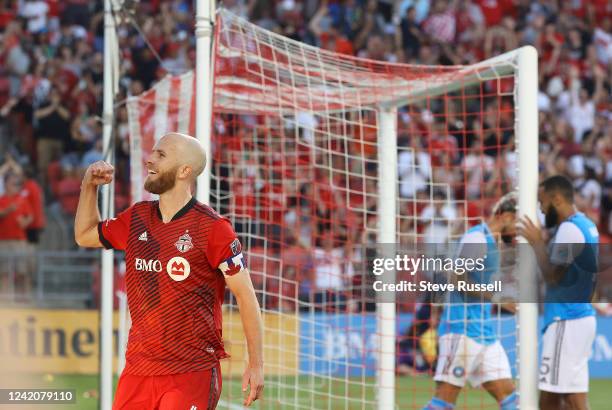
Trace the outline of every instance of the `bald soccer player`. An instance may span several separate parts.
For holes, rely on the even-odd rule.
[[[192,197],[191,187],[206,165],[205,150],[196,139],[183,134],[168,133],[159,140],[146,164],[149,173],[143,187],[149,192],[159,195],[159,200],[138,202],[110,220],[100,221],[97,187],[112,182],[114,169],[110,164],[100,161],[89,166],[83,179],[75,223],[75,241],[82,247],[103,247],[125,251],[127,298],[133,324],[129,334],[125,368],[119,380],[113,409],[169,409],[203,410],[215,408],[220,397],[221,383],[219,360],[227,357],[222,340],[222,305],[226,284],[236,297],[247,342],[249,361],[243,377],[244,404],[248,406],[261,397],[263,386],[262,323],[260,309],[242,253],[241,244],[228,220],[222,217],[211,208]]]

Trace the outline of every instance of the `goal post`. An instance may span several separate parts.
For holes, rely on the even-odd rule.
[[[397,230],[396,226],[397,218],[398,174],[397,155],[397,109],[393,107],[378,107],[378,160],[379,164],[378,173],[378,216],[379,220],[378,235],[378,243],[390,245],[397,243]],[[378,330],[380,341],[380,350],[378,354],[377,384],[378,388],[377,409],[382,410],[395,408],[395,381],[396,345],[396,308],[395,303],[387,301],[378,301],[376,306]],[[394,272],[387,272],[386,282],[394,284],[395,278]],[[386,252],[394,253],[394,246],[385,248]],[[384,255],[391,258],[395,255]]]
[[[518,50],[517,62],[516,111],[516,127],[518,160],[519,196],[519,215],[528,217],[533,221],[537,221],[538,159],[538,141],[539,137],[538,124],[538,58],[536,48],[527,46]],[[538,379],[537,375],[538,363],[538,344],[533,342],[538,340],[538,305],[534,303],[520,303],[518,311],[518,319],[519,367],[521,376],[519,380],[519,400],[520,408],[524,410],[538,410]],[[536,265],[535,256],[526,246],[519,247],[520,296],[523,301],[537,301],[537,279],[532,273]]]
[[[379,243],[396,243],[396,203],[390,195],[397,195],[396,184],[389,181],[397,181],[397,107],[441,94],[455,91],[461,87],[466,87],[485,80],[511,74],[515,76],[515,135],[516,140],[519,205],[518,217],[527,216],[532,220],[537,220],[538,153],[538,61],[537,50],[532,46],[526,46],[481,62],[465,69],[469,74],[460,82],[439,81],[432,87],[420,87],[403,97],[381,103],[379,115],[379,159],[381,167],[379,173],[379,219]],[[518,381],[519,403],[521,409],[537,410],[538,406],[537,374],[538,354],[538,345],[532,341],[538,340],[538,303],[521,302],[517,311],[518,321],[518,364],[521,376]],[[395,386],[395,358],[395,346],[384,342],[396,339],[395,312],[388,303],[379,303],[377,307],[381,345],[378,381],[380,396],[378,403],[378,410],[395,408],[394,395],[388,391]],[[533,274],[536,263],[534,254],[526,247],[519,247],[518,269],[521,274],[519,295],[522,301],[537,301],[537,279]],[[485,70],[473,72],[481,66]],[[520,243],[527,243],[523,238],[519,238]]]
[[[196,0],[195,32],[196,42],[196,57],[195,100],[196,110],[198,114],[195,118],[195,137],[202,142],[207,158],[211,158],[211,148],[212,94],[214,70],[213,47],[214,32],[213,31],[216,6],[216,0]],[[200,202],[208,203],[210,194],[211,164],[207,163],[203,172],[198,178],[196,189],[196,197]]]
[[[468,73],[460,83],[441,80],[431,87],[423,86],[405,96],[381,103],[379,143],[386,167],[381,169],[379,191],[381,200],[380,213],[381,217],[380,242],[386,243],[397,234],[390,232],[391,226],[395,229],[395,207],[383,203],[382,198],[390,192],[390,187],[386,180],[391,164],[397,166],[397,147],[389,143],[389,138],[397,138],[397,130],[394,121],[388,116],[389,112],[396,112],[397,107],[441,94],[455,91],[460,88],[490,79],[512,74],[515,78],[515,135],[516,141],[519,206],[518,217],[527,216],[533,221],[537,221],[538,153],[538,59],[537,50],[532,46],[526,46],[462,69]],[[520,370],[520,377],[518,381],[519,403],[521,409],[536,410],[538,406],[538,344],[532,342],[538,339],[538,304],[531,302],[520,302],[517,311],[518,322],[517,326],[518,366]],[[520,287],[518,294],[523,301],[537,301],[538,280],[533,274],[537,262],[532,251],[526,247],[519,247],[518,270],[521,274],[519,283]],[[384,360],[385,355],[381,353],[381,362],[379,370],[379,386],[395,386],[394,379],[395,372],[388,372]],[[388,320],[381,320],[380,334],[383,340],[395,337],[395,325]],[[385,303],[378,307],[379,316],[395,319],[395,312],[391,313]],[[379,410],[393,408],[389,397],[379,402]],[[381,350],[392,348],[381,344]],[[523,238],[519,238],[520,243],[527,243]],[[485,70],[473,72],[480,67]],[[391,351],[395,354],[394,346]]]
[[[431,366],[413,376],[398,378],[398,359],[403,353],[400,340],[418,341],[406,332],[418,320],[412,302],[400,299],[393,303],[377,299],[370,286],[371,273],[362,268],[369,248],[377,244],[419,244],[433,238],[453,239],[490,213],[491,205],[509,189],[518,189],[520,214],[535,218],[537,183],[537,54],[529,46],[468,66],[428,66],[393,64],[341,55],[304,44],[260,28],[221,8],[216,14],[214,51],[211,57],[211,88],[196,86],[197,93],[183,92],[195,83],[193,73],[164,79],[140,97],[129,99],[130,142],[136,163],[164,132],[177,130],[203,136],[210,151],[209,205],[231,220],[243,243],[255,288],[264,313],[266,391],[263,408],[316,409],[422,408],[433,393]],[[532,409],[537,402],[537,305],[521,303],[517,320],[499,316],[500,332],[517,366],[521,408]],[[224,389],[220,408],[230,408],[242,398],[239,377],[244,367],[246,348],[234,299],[227,294],[223,334],[232,357],[223,363]],[[195,107],[196,94],[203,92],[212,93],[211,115]],[[534,279],[526,274],[520,281],[521,291],[535,292]],[[133,164],[132,184],[142,184],[142,168]],[[457,408],[486,407],[486,402],[457,403]],[[208,122],[212,125],[207,134],[196,131],[194,124]],[[519,258],[522,273],[533,259]],[[499,174],[503,166],[511,176]]]

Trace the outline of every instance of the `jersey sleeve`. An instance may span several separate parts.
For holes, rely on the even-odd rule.
[[[566,221],[561,224],[558,229],[551,244],[550,255],[550,262],[555,265],[567,266],[571,264],[576,257],[582,252],[585,242],[585,237],[578,227],[572,222]]]
[[[207,259],[210,265],[219,269],[225,277],[235,275],[247,267],[242,252],[242,246],[238,238],[229,221],[225,219],[221,219],[216,221],[211,231],[206,252]]]
[[[457,253],[458,257],[465,258],[470,258],[474,259],[486,257],[487,251],[487,246],[486,237],[483,232],[473,231],[475,232],[469,232],[463,235],[460,242],[459,248]]]
[[[126,249],[129,236],[129,230],[133,206],[120,213],[114,218],[103,221],[98,224],[98,228],[99,240],[106,249],[124,250]]]

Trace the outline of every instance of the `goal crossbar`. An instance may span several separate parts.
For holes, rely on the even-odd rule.
[[[386,108],[399,107],[448,93],[486,81],[498,79],[515,72],[520,48],[469,66],[451,66],[436,74],[428,73],[418,77],[408,77],[405,70],[427,69],[428,66],[389,63],[343,55],[341,61],[337,54],[286,38],[259,27],[221,8],[217,13],[219,24],[234,24],[240,27],[240,33],[255,42],[260,41],[280,45],[271,52],[263,53],[259,44],[255,46],[241,44],[241,47],[228,47],[225,41],[218,41],[216,53],[225,59],[241,59],[253,65],[249,69],[258,71],[255,77],[230,75],[217,71],[214,82],[220,89],[216,95],[215,109],[219,111],[240,111],[252,113],[271,111],[285,116],[300,110],[316,113],[348,112],[366,108]],[[275,71],[275,77],[269,79],[276,81],[280,87],[286,86],[293,96],[291,101],[284,100],[285,93],[271,94],[267,89],[266,70]],[[313,65],[311,57],[315,55],[319,58]],[[375,72],[377,67],[384,67],[386,71]]]

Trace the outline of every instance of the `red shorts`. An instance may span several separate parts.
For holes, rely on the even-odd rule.
[[[192,410],[204,410],[215,409],[220,396],[222,384],[219,364],[217,367],[207,370],[189,373],[158,376],[141,376],[126,374],[122,374],[119,380],[112,410],[175,410],[179,409]]]

